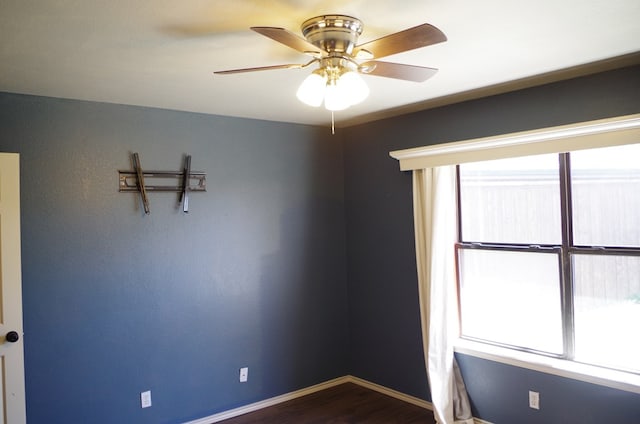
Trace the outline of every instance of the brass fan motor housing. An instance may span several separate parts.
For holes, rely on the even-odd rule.
[[[306,20],[301,26],[302,33],[309,42],[323,50],[329,53],[329,56],[351,54],[363,29],[363,25],[361,21],[353,17],[344,15],[322,15]]]
[[[305,68],[313,64],[318,64],[319,70],[337,78],[349,71],[376,76],[416,82],[422,82],[434,75],[438,69],[380,61],[381,58],[447,41],[445,34],[437,28],[426,23],[376,39],[358,45],[358,39],[363,31],[363,23],[358,19],[350,16],[337,14],[329,14],[314,17],[303,22],[301,28],[303,38],[281,27],[255,26],[250,29],[314,59],[306,63],[285,64],[215,71],[214,74],[233,74],[258,71]]]

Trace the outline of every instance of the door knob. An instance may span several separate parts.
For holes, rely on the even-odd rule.
[[[14,343],[18,341],[20,337],[18,333],[15,331],[11,331],[6,334],[6,341],[11,342],[9,343]]]

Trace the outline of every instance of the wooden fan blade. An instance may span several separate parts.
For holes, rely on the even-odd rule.
[[[361,72],[364,74],[411,81],[418,82],[422,82],[433,76],[437,71],[437,69],[432,68],[378,61],[369,61],[360,65]]]
[[[317,58],[322,56],[325,52],[323,50],[291,32],[283,28],[273,27],[251,27],[250,29],[287,46],[302,53],[307,54]]]
[[[260,67],[245,68],[239,69],[228,70],[220,71],[215,71],[214,74],[224,75],[227,74],[245,73],[250,72],[271,70],[286,69],[300,69],[308,65],[306,64],[286,64],[282,65],[276,65]]]
[[[437,28],[429,24],[424,24],[402,31],[356,46],[352,55],[357,56],[358,52],[362,50],[372,53],[374,58],[379,58],[402,52],[424,47],[446,41],[446,36]]]

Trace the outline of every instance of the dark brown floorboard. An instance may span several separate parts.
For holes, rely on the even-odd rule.
[[[432,412],[417,406],[388,396],[352,383],[346,383],[289,401],[240,416],[222,421],[222,424],[348,424],[358,423],[377,424],[435,424]]]

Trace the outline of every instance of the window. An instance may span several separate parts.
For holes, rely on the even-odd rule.
[[[457,256],[461,330],[463,337],[507,347],[640,374],[640,340],[636,335],[640,317],[640,160],[640,143],[623,146],[458,164],[459,241],[456,247]]]

